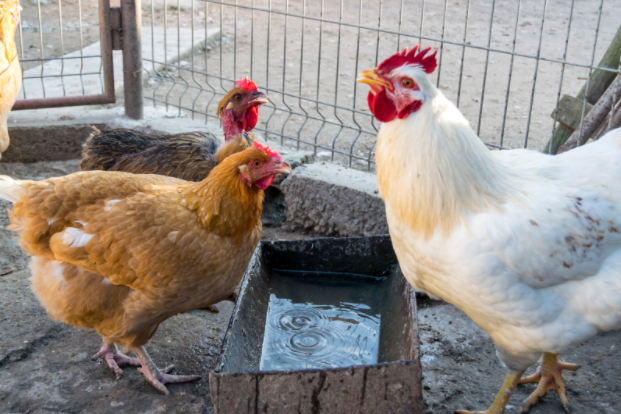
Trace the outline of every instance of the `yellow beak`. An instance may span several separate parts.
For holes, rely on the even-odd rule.
[[[364,83],[368,84],[373,87],[381,87],[386,88],[392,91],[393,87],[390,82],[380,77],[376,70],[377,69],[368,69],[363,71],[362,71],[357,79],[358,82]]]

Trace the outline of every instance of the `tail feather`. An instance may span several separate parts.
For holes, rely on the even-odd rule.
[[[13,203],[17,202],[19,198],[19,194],[21,189],[23,188],[20,182],[11,178],[7,176],[0,176],[0,198],[7,200]]]

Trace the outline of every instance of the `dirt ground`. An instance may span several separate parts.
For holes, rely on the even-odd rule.
[[[171,396],[163,396],[148,384],[135,368],[126,368],[123,378],[116,380],[105,364],[90,361],[89,357],[99,349],[101,339],[94,332],[78,329],[50,320],[30,290],[27,258],[5,229],[8,222],[6,213],[0,213],[0,330],[0,413],[27,414],[76,413],[213,413],[213,407],[210,400],[208,374],[216,365],[221,344],[233,307],[229,301],[217,305],[221,313],[215,314],[199,310],[176,316],[164,322],[147,347],[153,358],[160,366],[175,363],[177,373],[195,373],[203,375],[203,379],[194,383],[170,385]],[[421,341],[424,397],[428,413],[446,414],[456,409],[483,409],[491,403],[502,381],[505,371],[497,359],[490,338],[459,310],[443,302],[421,299],[419,303],[419,333]],[[564,360],[583,365],[578,372],[565,374],[568,396],[575,413],[587,414],[596,413],[609,414],[621,412],[621,379],[618,374],[621,370],[621,358],[618,347],[621,340],[621,331],[601,334],[564,354]],[[0,174],[23,179],[39,179],[79,171],[79,161],[70,161],[23,164],[0,163]],[[557,396],[552,393],[530,411],[536,414],[551,414],[564,412]],[[276,228],[265,228],[264,239],[273,240],[308,238],[305,234],[288,233]],[[515,413],[518,405],[535,386],[519,386],[506,413]],[[0,201],[2,211],[9,207],[8,203]]]

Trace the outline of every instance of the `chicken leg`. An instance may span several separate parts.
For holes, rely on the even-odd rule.
[[[503,414],[506,406],[524,371],[516,373],[509,372],[506,376],[501,388],[492,404],[488,410],[475,412],[474,411],[460,410],[456,411],[456,414]]]
[[[176,383],[192,381],[201,379],[201,375],[172,375],[168,374],[175,366],[171,365],[161,370],[157,368],[147,353],[143,346],[131,348],[138,358],[143,367],[137,370],[144,375],[148,382],[158,390],[168,396],[170,393],[164,384],[169,383]]]
[[[123,370],[118,366],[121,365],[141,366],[140,361],[136,358],[131,358],[119,352],[115,343],[107,342],[104,338],[102,347],[96,354],[91,357],[91,360],[95,361],[101,358],[105,360],[109,368],[115,373],[116,379],[118,379],[123,375]]]
[[[519,411],[520,413],[528,411],[530,407],[538,401],[539,397],[543,397],[548,390],[556,390],[566,411],[570,413],[569,403],[566,395],[566,391],[562,374],[563,370],[575,371],[581,367],[575,364],[565,363],[558,360],[557,355],[550,353],[544,353],[541,365],[537,372],[520,380],[519,383],[538,383],[537,387],[533,393],[525,400]]]

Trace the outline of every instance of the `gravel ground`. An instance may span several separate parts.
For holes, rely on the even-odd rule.
[[[193,383],[170,385],[171,396],[163,396],[150,386],[134,368],[127,368],[123,377],[117,381],[104,363],[90,361],[89,357],[99,349],[100,337],[92,331],[77,329],[49,319],[29,288],[27,258],[4,229],[9,222],[4,212],[0,216],[0,322],[0,413],[38,413],[213,413],[209,394],[208,373],[215,367],[220,347],[233,306],[229,301],[217,305],[221,313],[215,314],[199,310],[176,316],[164,322],[147,347],[153,358],[161,366],[175,363],[177,373],[203,374],[203,379]],[[490,338],[459,310],[440,301],[421,300],[419,304],[419,332],[421,340],[424,396],[428,413],[450,413],[455,409],[483,409],[490,404],[502,382],[505,371],[498,361]],[[596,413],[609,414],[621,412],[621,380],[618,374],[621,370],[621,355],[613,346],[621,341],[621,331],[600,334],[586,343],[571,349],[563,356],[565,360],[583,365],[577,373],[565,373],[568,396],[575,413]],[[0,163],[0,173],[23,179],[38,179],[70,173],[79,170],[79,161],[64,161],[27,164]],[[532,413],[551,414],[564,412],[557,396],[553,393],[532,409]],[[284,232],[278,228],[265,228],[264,239],[278,240],[308,238],[308,235]],[[519,386],[506,413],[515,413],[520,402],[534,389],[534,385]],[[9,208],[9,203],[0,200],[0,209]]]

